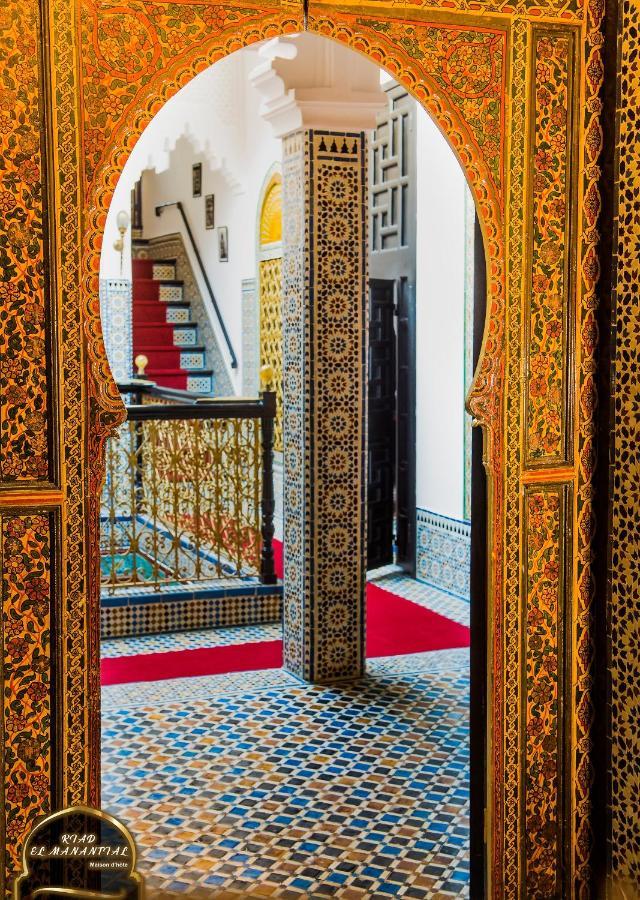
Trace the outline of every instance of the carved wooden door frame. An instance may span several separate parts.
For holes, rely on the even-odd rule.
[[[165,101],[197,73],[234,50],[260,40],[309,29],[367,54],[406,86],[436,121],[462,164],[480,217],[487,262],[488,303],[483,351],[468,403],[483,432],[489,491],[488,871],[492,896],[584,894],[591,876],[592,823],[590,815],[593,637],[592,633],[591,506],[594,356],[597,332],[593,300],[597,276],[599,115],[601,0],[385,0],[369,4],[349,3],[236,0],[128,0],[39,0],[39,12],[16,0],[6,3],[9,39],[38,44],[41,52],[16,58],[5,40],[2,46],[6,76],[24,82],[41,117],[26,121],[18,138],[42,152],[43,168],[34,177],[25,160],[15,188],[40,175],[45,188],[35,201],[45,218],[24,212],[41,241],[32,247],[17,223],[7,245],[18,269],[24,257],[40,258],[47,278],[28,282],[23,290],[43,311],[43,339],[50,347],[48,371],[28,389],[23,411],[4,411],[18,422],[17,431],[4,436],[19,463],[26,444],[19,438],[41,422],[41,464],[2,478],[3,543],[15,552],[29,540],[43,567],[38,590],[16,578],[6,582],[3,597],[5,617],[30,594],[50,592],[51,632],[43,625],[21,671],[23,689],[33,691],[35,657],[47,659],[49,718],[13,722],[5,699],[5,723],[25,727],[11,732],[5,756],[5,834],[10,828],[17,845],[45,807],[99,800],[99,500],[105,441],[125,414],[106,360],[100,329],[98,293],[99,257],[108,206],[119,175],[140,133]],[[21,761],[29,740],[40,748],[40,773],[50,786],[39,795]],[[35,195],[12,187],[15,204],[25,208]],[[4,651],[5,678],[21,667]],[[28,785],[30,805],[22,803],[21,784]]]

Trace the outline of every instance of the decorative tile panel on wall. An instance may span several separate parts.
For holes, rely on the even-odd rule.
[[[230,396],[234,394],[229,374],[216,337],[201,293],[180,234],[175,233],[151,239],[144,248],[134,248],[134,256],[139,257],[151,257],[155,260],[176,260],[175,277],[183,282],[181,298],[187,301],[191,304],[191,317],[198,325],[198,331],[206,350],[207,365],[212,369],[216,396]],[[201,385],[190,377],[189,390],[201,389],[208,391],[208,383],[203,380]]]
[[[214,628],[279,622],[282,618],[282,589],[277,587],[240,587],[225,590],[215,589],[210,592],[200,591],[196,597],[193,589],[173,590],[160,598],[157,593],[150,593],[144,596],[119,596],[102,598],[100,613],[102,638],[133,636],[157,633],[182,631],[199,628]]]
[[[110,365],[114,380],[118,382],[127,382],[132,377],[132,293],[131,282],[126,279],[101,279],[99,288],[101,321],[106,354]]]
[[[259,317],[256,278],[242,280],[241,285],[242,301],[242,391],[245,397],[254,397],[258,395],[260,389],[259,366]]]
[[[615,293],[616,324],[613,355],[613,476],[611,480],[611,549],[609,561],[610,595],[610,625],[611,781],[611,829],[608,838],[612,880],[622,896],[634,896],[640,881],[640,823],[638,819],[638,798],[640,794],[640,601],[640,538],[638,526],[638,512],[640,476],[640,438],[638,422],[638,398],[640,394],[640,305],[637,300],[640,281],[640,222],[637,215],[640,198],[640,158],[638,154],[638,99],[640,95],[640,8],[635,0],[622,0],[619,33],[619,68],[617,156]]]
[[[284,329],[285,605],[285,665],[305,680],[326,682],[356,677],[364,671],[364,531],[365,401],[367,260],[366,231],[367,208],[366,135],[308,130],[293,135],[284,140],[284,245],[283,268]]]
[[[569,359],[573,353],[571,320],[574,314],[571,285],[574,254],[569,240],[574,216],[570,172],[574,127],[571,107],[575,33],[535,27],[534,31],[535,77],[533,91],[534,117],[530,151],[532,192],[531,285],[525,322],[527,347],[526,460],[528,467],[569,463],[572,434]]]
[[[466,600],[470,600],[470,552],[471,530],[470,522],[447,517],[418,508],[416,534],[417,538],[416,561],[418,579]]]
[[[307,275],[306,186],[308,182],[308,141],[305,133],[298,132],[283,139],[283,327],[284,459],[287,472],[284,497],[284,562],[285,570],[283,608],[283,655],[285,668],[302,678],[309,669],[310,643],[310,619],[307,599],[310,589],[310,574],[307,565],[307,523],[304,512],[310,498],[307,450],[311,436],[310,421],[306,411],[306,365],[310,315],[309,304],[305,302]]]
[[[283,508],[284,486],[284,476],[283,453],[274,453],[273,470],[274,494],[276,501],[276,506],[274,514],[274,521],[275,535],[276,539],[282,541],[284,531],[283,524]]]
[[[2,561],[2,619],[1,628],[3,696],[2,718],[4,787],[2,817],[5,824],[0,833],[5,835],[6,867],[9,874],[19,870],[19,853],[22,842],[37,818],[51,809],[51,736],[52,692],[51,669],[52,591],[52,514],[6,512],[0,518],[0,557]]]

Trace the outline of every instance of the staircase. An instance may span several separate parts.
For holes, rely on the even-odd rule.
[[[160,386],[212,395],[214,387],[212,370],[206,368],[206,348],[198,343],[198,325],[191,320],[191,305],[183,299],[183,282],[176,280],[176,260],[158,260],[137,258],[132,261],[133,289],[133,358],[143,353],[149,360],[145,375]]]

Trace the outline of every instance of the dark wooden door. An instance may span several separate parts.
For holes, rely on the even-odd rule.
[[[488,537],[487,530],[487,488],[483,457],[483,437],[480,429],[475,427],[472,434],[471,503],[471,557],[470,570],[471,592],[470,615],[471,637],[470,668],[471,701],[470,706],[470,749],[471,769],[470,788],[471,822],[470,845],[470,897],[485,898],[485,832],[487,744],[487,613]],[[473,365],[475,372],[481,351],[486,313],[486,269],[483,239],[477,215],[474,230]]]
[[[368,395],[368,469],[367,568],[372,569],[393,562],[394,488],[396,460],[396,344],[394,324],[395,284],[393,280],[371,279],[370,284],[369,317]]]
[[[416,513],[416,293],[416,285],[402,278],[398,283],[397,298],[397,440],[396,491],[396,538],[397,550],[396,561],[411,577],[415,577],[416,567],[416,537],[415,533]]]

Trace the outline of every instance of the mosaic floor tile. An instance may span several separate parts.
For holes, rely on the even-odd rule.
[[[282,637],[282,628],[279,623],[258,625],[238,626],[226,628],[199,629],[191,631],[144,635],[132,637],[103,639],[101,643],[101,657],[108,658],[169,651],[233,645],[243,643],[277,640]]]
[[[406,599],[432,610],[460,624],[470,626],[470,604],[468,600],[456,597],[437,588],[411,578],[390,566],[376,571],[372,579],[371,574],[368,580],[374,581],[380,587]]]
[[[198,629],[189,631],[144,635],[133,637],[103,639],[101,646],[101,655],[105,658],[187,649],[194,649],[252,642],[276,640],[281,637],[281,625],[277,623],[220,628]],[[383,588],[441,614],[461,624],[469,626],[469,603],[405,576],[396,566],[387,566],[370,573],[368,579]]]
[[[172,703],[158,695],[158,703],[103,708],[103,808],[124,819],[136,837],[150,896],[235,897],[375,897],[463,897],[468,895],[468,649],[369,660],[369,677],[354,685],[329,688],[305,686],[279,671],[183,680],[209,682],[210,698],[178,697],[173,683]]]
[[[137,682],[102,686],[102,709],[130,708],[153,705],[162,706],[178,701],[200,700],[218,697],[223,694],[253,692],[282,687],[299,686],[301,682],[283,669],[271,669],[215,675],[180,678],[154,682]],[[367,672],[371,675],[382,675],[468,671],[469,661],[469,648],[452,649],[386,657],[367,660]]]

